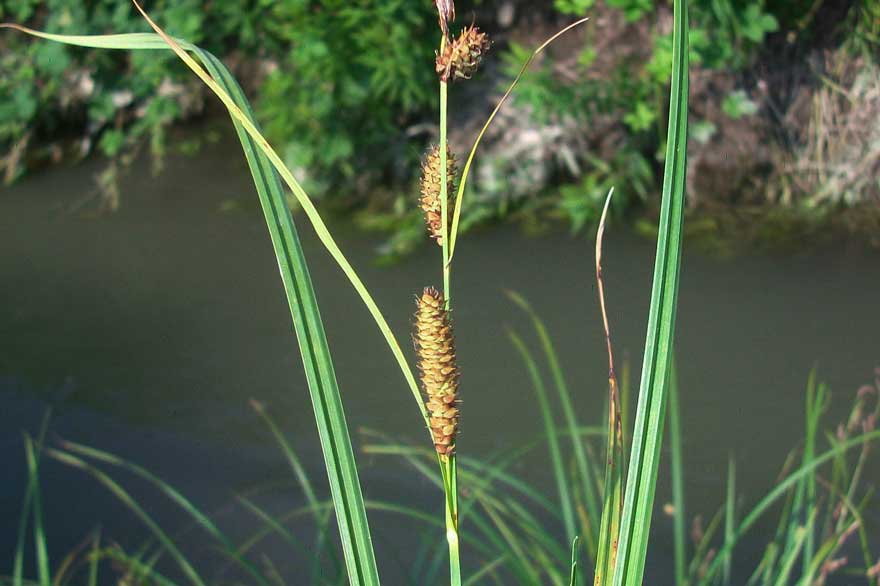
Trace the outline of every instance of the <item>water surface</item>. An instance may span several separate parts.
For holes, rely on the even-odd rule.
[[[42,173],[0,192],[0,442],[7,457],[0,497],[0,515],[7,530],[0,532],[0,560],[10,560],[24,479],[20,431],[34,432],[46,407],[53,406],[52,434],[108,449],[152,468],[210,509],[223,509],[233,492],[290,480],[281,456],[248,402],[252,397],[266,404],[320,483],[321,461],[308,395],[277,270],[261,215],[255,206],[222,213],[223,201],[255,201],[254,188],[234,143],[215,144],[195,158],[170,158],[164,173],[155,177],[139,166],[121,180],[122,204],[117,214],[70,213],[69,206],[92,192],[100,162]],[[738,484],[745,503],[752,503],[770,487],[785,457],[802,434],[804,388],[811,368],[834,389],[829,424],[845,416],[857,387],[870,380],[879,360],[877,295],[880,287],[876,253],[839,248],[800,255],[755,254],[724,261],[687,250],[683,265],[677,341],[689,510],[709,517],[721,502],[728,455],[739,463]],[[601,421],[607,368],[592,271],[592,241],[561,232],[530,239],[511,226],[464,235],[457,252],[453,278],[457,340],[463,378],[463,416],[459,452],[483,456],[522,443],[541,430],[536,401],[524,370],[506,336],[507,327],[517,331],[538,351],[529,323],[501,293],[510,288],[529,298],[552,332],[583,422]],[[300,215],[296,217],[315,284],[352,431],[365,426],[413,441],[424,440],[417,408],[369,315]],[[610,315],[618,361],[629,355],[637,382],[649,300],[654,244],[613,225],[607,238],[605,268]],[[426,285],[440,285],[438,249],[429,245],[388,269],[372,262],[379,239],[333,221],[333,231],[407,349],[415,294]],[[84,474],[49,462],[44,477],[49,539],[57,560],[99,522],[117,537],[144,535],[126,511]],[[361,461],[366,497],[439,510],[439,494],[402,463],[371,456]],[[375,517],[380,558],[390,567],[417,525]],[[549,459],[539,450],[515,469],[553,495]],[[661,576],[668,570],[670,520],[658,513],[652,557]],[[168,524],[182,523],[180,517],[142,486],[136,489]],[[670,497],[665,470],[658,494],[658,508]],[[287,491],[290,508],[303,502],[298,490]]]

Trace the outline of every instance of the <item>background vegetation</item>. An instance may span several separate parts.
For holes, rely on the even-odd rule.
[[[420,237],[419,218],[409,210],[421,152],[437,138],[429,121],[437,98],[429,81],[436,16],[432,2],[301,0],[227,2],[158,0],[147,7],[168,30],[222,57],[256,101],[257,115],[270,138],[310,192],[346,210],[358,209],[362,225],[394,232],[386,252],[406,252]],[[880,3],[815,0],[697,0],[691,8],[692,100],[690,207],[706,211],[758,205],[794,210],[799,228],[810,228],[810,219],[846,208],[877,208],[880,155],[875,119],[880,112],[880,75],[876,63],[880,25]],[[592,23],[544,57],[524,80],[512,104],[486,140],[473,185],[478,192],[464,211],[462,228],[513,213],[528,220],[563,219],[576,231],[596,222],[605,192],[616,184],[615,212],[653,208],[658,198],[665,129],[657,114],[665,105],[671,49],[671,8],[666,2],[647,0],[486,0],[459,4],[459,15],[474,15],[493,36],[498,66],[481,73],[474,87],[452,97],[459,112],[471,112],[470,123],[449,138],[458,152],[468,149],[480,122],[543,33],[580,15],[591,15]],[[120,204],[114,178],[146,146],[159,171],[171,124],[205,115],[210,100],[170,54],[97,53],[54,44],[29,43],[18,35],[3,35],[0,86],[0,162],[7,184],[34,167],[101,153],[111,161],[101,178],[106,208]],[[143,24],[127,3],[106,0],[72,3],[59,0],[0,0],[0,17],[52,32],[75,34],[143,31]],[[710,222],[714,231],[741,230],[755,218]],[[858,225],[870,234],[876,226],[862,214]],[[789,222],[775,222],[773,233],[784,232]],[[197,146],[199,138],[193,137],[182,146]]]

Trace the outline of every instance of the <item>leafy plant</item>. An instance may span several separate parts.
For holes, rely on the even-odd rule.
[[[433,93],[427,90],[430,72],[423,66],[430,61],[434,47],[423,34],[433,22],[430,4],[403,0],[339,3],[334,0],[228,3],[212,3],[205,0],[157,1],[150,5],[151,13],[177,34],[235,63],[248,74],[248,89],[259,93],[258,115],[291,164],[301,171],[308,165],[310,186],[325,190],[351,178],[355,166],[376,168],[378,178],[399,155],[400,149],[376,148],[384,139],[432,104]],[[87,53],[55,44],[24,44],[12,36],[4,39],[0,91],[0,151],[9,151],[3,162],[8,182],[23,172],[31,158],[51,156],[41,150],[46,144],[80,158],[96,151],[124,163],[146,140],[158,168],[168,144],[166,134],[171,123],[194,116],[202,110],[202,94],[169,54]],[[74,3],[57,0],[0,0],[0,17],[56,33],[124,33],[140,30],[141,18],[130,4],[114,0]],[[389,47],[407,45],[407,51],[388,51]],[[75,148],[54,142],[66,138]],[[360,158],[365,151],[373,154],[368,160]]]
[[[415,113],[422,113],[435,102],[434,92],[430,91],[432,73],[426,65],[432,62],[434,44],[429,41],[434,19],[430,12],[430,3],[405,0],[372,0],[355,4],[323,0],[310,3],[286,1],[271,4],[264,25],[281,52],[277,67],[268,76],[259,93],[258,115],[265,123],[267,136],[280,145],[287,165],[305,178],[304,184],[312,191],[324,193],[332,186],[363,180],[364,172],[375,168],[374,182],[399,155],[401,145],[388,145],[388,138],[396,136],[400,127]]]
[[[757,104],[749,98],[745,91],[741,90],[736,90],[726,96],[722,104],[722,108],[725,113],[733,119],[737,119],[746,116],[753,115],[757,112],[758,108]]]

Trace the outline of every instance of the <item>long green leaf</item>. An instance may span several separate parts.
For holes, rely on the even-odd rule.
[[[688,21],[686,0],[675,0],[674,9],[672,76],[667,146],[659,230],[646,344],[625,496],[618,557],[613,582],[614,586],[642,586],[660,456],[677,305],[686,168],[688,86]]]
[[[569,390],[555,348],[545,325],[531,305],[522,295],[513,291],[505,291],[508,297],[529,316],[539,340],[556,387],[566,424],[569,432],[578,473],[580,477],[590,527],[584,528],[589,555],[594,558],[597,552],[597,536],[595,532],[596,522],[599,516],[595,485],[582,439],[577,434],[578,422]]]
[[[555,433],[555,424],[544,384],[533,357],[521,338],[513,332],[508,332],[509,337],[519,353],[533,384],[539,404],[544,424],[548,437],[548,443],[554,475],[556,480],[563,520],[567,536],[572,540],[576,535],[573,507],[558,439]]]
[[[170,537],[161,528],[158,524],[128,492],[106,474],[71,453],[53,449],[48,449],[47,454],[59,461],[70,466],[86,471],[113,493],[115,497],[133,512],[150,530],[179,566],[183,574],[187,577],[188,581],[196,586],[207,586],[196,570]]]
[[[331,356],[307,266],[294,224],[286,205],[283,189],[263,150],[257,150],[257,145],[238,120],[234,119],[259,195],[279,265],[294,323],[311,396],[311,400],[321,442],[350,582],[354,586],[380,583],[353,451]],[[253,116],[242,90],[219,60],[202,50],[195,50],[208,70],[253,122]]]
[[[334,567],[338,574],[340,569],[339,561],[334,548],[325,548],[330,516],[326,511],[320,511],[316,494],[303,464],[285,435],[266,410],[264,405],[258,401],[252,399],[251,404],[253,408],[268,426],[276,441],[287,459],[292,471],[304,493],[307,503],[314,508],[314,514],[317,530],[317,538],[314,550],[319,554],[327,549]],[[316,583],[321,573],[325,571],[321,566],[321,555],[315,555],[312,572],[312,582]]]
[[[822,454],[814,457],[808,463],[803,465],[774,486],[772,490],[765,495],[741,521],[732,540],[727,541],[719,550],[705,573],[706,580],[711,580],[718,574],[722,567],[724,557],[730,548],[740,541],[763,515],[778,501],[801,482],[812,474],[821,466],[853,448],[880,440],[880,430],[868,432],[837,444]]]
[[[725,503],[725,525],[724,530],[726,549],[723,564],[723,582],[725,586],[729,586],[732,574],[733,562],[733,543],[735,535],[735,526],[736,520],[735,516],[736,490],[736,465],[733,456],[730,456],[728,464],[727,487]]]
[[[33,504],[34,544],[39,581],[40,586],[50,586],[51,576],[45,532],[42,515],[42,506],[40,492],[38,453],[41,448],[35,444],[32,438],[25,436],[25,448],[29,482],[33,489]]]
[[[374,302],[330,235],[306,194],[259,132],[244,93],[223,64],[212,55],[188,43],[175,41],[148,19],[158,34],[83,36],[55,35],[14,27],[27,33],[58,42],[90,47],[122,49],[173,49],[218,96],[230,112],[250,167],[275,252],[299,344],[321,442],[350,582],[354,586],[379,584],[378,574],[353,452],[331,357],[306,262],[278,175],[282,176],[299,200],[325,246],[344,271],[368,307],[395,355],[416,398],[418,389],[398,344]],[[206,72],[184,50],[192,51],[204,65]]]
[[[140,466],[111,453],[73,442],[63,441],[62,445],[68,452],[88,458],[92,458],[101,462],[127,470],[151,484],[189,515],[195,523],[222,546],[228,556],[249,573],[255,583],[264,586],[269,586],[263,577],[251,563],[237,555],[236,550],[231,541],[217,526],[213,521],[178,490],[151,472]]]

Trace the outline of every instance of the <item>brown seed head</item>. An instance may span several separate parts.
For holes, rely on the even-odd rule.
[[[436,70],[443,82],[454,81],[460,79],[470,79],[477,69],[483,57],[491,45],[486,33],[482,32],[474,26],[464,28],[458,38],[448,42],[441,53],[436,56]]]
[[[439,147],[434,146],[426,155],[422,165],[420,205],[424,213],[425,224],[431,237],[435,239],[439,246],[443,244],[441,192],[441,165]],[[455,193],[455,181],[457,170],[455,157],[447,146],[447,194]],[[451,206],[447,205],[447,214]],[[446,201],[449,202],[449,194]]]
[[[427,397],[426,405],[436,451],[440,456],[448,456],[454,453],[459,420],[458,401],[459,372],[457,367],[452,329],[448,311],[442,294],[429,286],[417,300],[414,340],[423,389]]]

